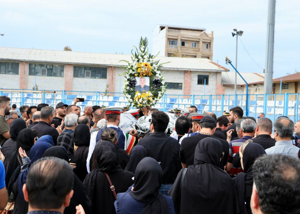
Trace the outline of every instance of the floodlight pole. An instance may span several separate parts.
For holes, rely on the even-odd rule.
[[[249,97],[248,99],[248,84],[247,82],[243,77],[233,65],[231,61],[227,56],[226,58],[226,64],[229,63],[233,68],[236,72],[236,74],[240,74],[239,75],[245,83],[246,85],[246,116],[249,116],[249,112],[248,101]]]
[[[235,68],[237,68],[238,56],[238,36],[240,35],[236,34],[236,57]],[[234,92],[235,96],[237,93],[237,72],[235,72],[235,79]]]
[[[273,94],[273,68],[274,48],[274,41],[275,21],[275,14],[276,4],[276,0],[269,0],[268,13],[267,32],[267,38],[266,57],[266,62],[265,66],[266,68],[264,82],[264,94]]]

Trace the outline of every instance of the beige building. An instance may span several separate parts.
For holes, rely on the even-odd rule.
[[[39,90],[55,90],[78,91],[92,91],[115,93],[123,93],[124,76],[121,75],[126,71],[123,67],[127,64],[120,60],[131,60],[131,55],[112,54],[90,53],[67,51],[44,50],[34,49],[10,48],[0,47],[0,89],[33,89],[36,83]],[[169,62],[163,65],[161,69],[167,86],[166,94],[170,94],[178,96],[187,95],[209,95],[222,94],[224,93],[221,82],[222,72],[228,72],[228,69],[217,64],[208,59],[200,58],[178,58],[156,57],[162,63]]]
[[[209,35],[204,29],[173,26],[159,25],[155,27],[153,35],[153,53],[157,53],[160,52],[159,56],[172,57],[204,58],[213,60],[213,41],[214,39],[212,31]]]

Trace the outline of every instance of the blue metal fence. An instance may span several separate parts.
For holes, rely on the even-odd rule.
[[[77,104],[83,108],[85,105],[116,106],[123,107],[129,105],[128,101],[123,94],[117,92],[113,93],[84,91],[42,91],[20,90],[14,90],[0,89],[0,96],[4,95],[11,98],[11,103],[15,104],[19,107],[22,105],[36,105],[42,102],[54,106],[59,102],[63,102],[67,104],[71,104],[76,97],[86,98],[84,102]],[[183,95],[165,94],[155,106],[157,108],[164,111],[175,108],[185,109],[194,104],[198,109],[198,113],[209,112],[207,111],[213,112],[218,116],[222,115],[223,111],[229,111],[229,109],[235,106],[239,106],[246,110],[246,94],[230,95]],[[259,113],[263,112],[273,121],[279,116],[289,116],[294,122],[300,120],[300,116],[299,107],[300,107],[299,94],[293,93],[285,94],[267,94],[269,95],[259,94],[248,94],[248,102],[249,116],[257,118]]]

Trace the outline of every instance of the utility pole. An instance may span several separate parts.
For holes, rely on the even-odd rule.
[[[276,0],[269,0],[268,13],[267,32],[267,39],[266,56],[266,60],[265,69],[266,67],[264,82],[264,93],[267,94],[273,94],[273,68],[274,48],[274,44],[275,24],[275,14],[276,4]]]
[[[238,53],[238,36],[242,36],[243,35],[243,31],[238,31],[237,29],[233,29],[234,33],[233,31],[232,34],[233,37],[236,36],[236,55],[235,68],[237,69]],[[235,96],[237,93],[237,72],[235,72],[235,79],[234,92]]]

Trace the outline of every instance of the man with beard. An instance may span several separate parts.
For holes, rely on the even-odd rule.
[[[56,115],[53,119],[52,123],[50,124],[54,124],[56,128],[61,125],[61,123],[63,119],[66,115],[66,109],[68,105],[64,104],[63,102],[59,102],[56,106]]]
[[[0,96],[0,145],[2,146],[5,141],[10,138],[9,128],[9,124],[7,122],[4,117],[5,115],[9,115],[10,108],[10,98],[5,96]]]
[[[236,124],[233,122],[235,122],[242,119],[243,117],[243,109],[241,107],[237,106],[235,107],[230,109],[230,114],[229,119],[228,117],[230,123],[233,124],[226,130],[228,131],[233,130],[231,136],[231,140],[235,140],[238,136],[236,130]]]

